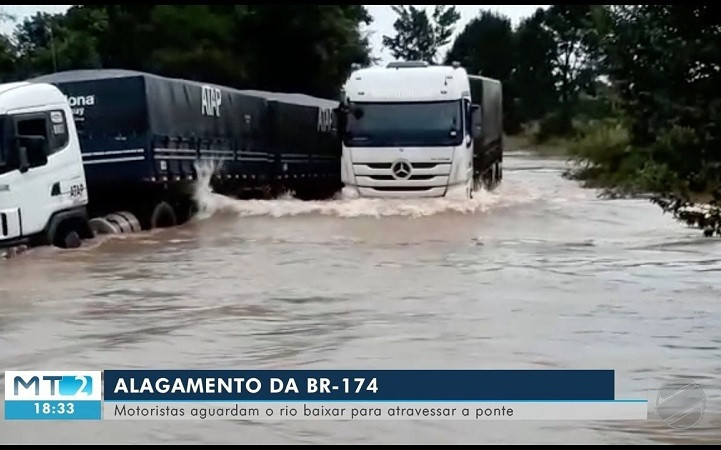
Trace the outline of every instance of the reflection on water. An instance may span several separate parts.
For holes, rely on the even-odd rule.
[[[506,157],[504,184],[498,192],[478,194],[472,201],[440,199],[430,201],[353,199],[344,194],[328,202],[302,202],[290,199],[239,202],[200,191],[208,217],[172,230],[99,240],[75,252],[42,247],[0,264],[0,364],[4,369],[116,368],[616,368],[618,398],[649,398],[651,411],[649,422],[598,423],[562,422],[364,422],[300,422],[255,424],[244,422],[117,422],[60,424],[2,423],[0,442],[102,442],[235,443],[239,441],[267,443],[471,443],[535,443],[716,442],[721,438],[719,410],[721,339],[717,329],[720,293],[721,243],[700,237],[698,231],[685,229],[645,200],[598,200],[594,193],[560,177],[564,162],[519,154]],[[695,429],[681,432],[667,428],[652,412],[658,386],[677,375],[693,379],[705,389],[709,404],[703,420]]]

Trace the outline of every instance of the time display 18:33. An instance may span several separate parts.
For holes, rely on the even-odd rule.
[[[101,420],[102,416],[102,400],[97,400],[5,400],[5,420]]]
[[[35,402],[34,405],[35,410],[35,414],[40,415],[71,415],[75,413],[75,404],[71,402]]]

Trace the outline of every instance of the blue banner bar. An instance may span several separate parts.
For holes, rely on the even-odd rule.
[[[105,370],[104,375],[104,400],[109,401],[351,401],[567,401],[615,400],[614,370],[608,370]]]
[[[101,420],[101,401],[59,401],[27,400],[5,400],[5,420]]]

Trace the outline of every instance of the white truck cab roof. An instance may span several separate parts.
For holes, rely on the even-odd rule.
[[[0,116],[15,109],[22,108],[24,109],[49,105],[63,104],[67,102],[66,98],[58,88],[50,84],[44,83],[14,82],[10,83],[0,84]]]
[[[348,79],[344,87],[344,92],[347,100],[354,102],[421,102],[458,100],[464,97],[470,96],[470,88],[467,73],[462,67],[448,66],[402,65],[396,66],[391,64],[385,67],[375,67],[360,69],[353,72]]]

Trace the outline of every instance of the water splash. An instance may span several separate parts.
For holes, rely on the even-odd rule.
[[[281,217],[313,214],[340,217],[386,217],[391,216],[422,217],[445,213],[461,213],[466,214],[483,213],[494,207],[501,207],[511,204],[525,203],[536,200],[539,196],[529,192],[515,192],[513,187],[506,188],[502,186],[492,192],[476,191],[473,199],[448,197],[440,198],[418,198],[402,199],[360,198],[353,189],[345,188],[334,196],[332,200],[312,201],[299,200],[287,194],[272,200],[238,200],[214,193],[208,183],[215,169],[207,166],[197,168],[199,176],[194,195],[200,212],[195,219],[200,220],[208,218],[217,213],[229,213],[247,217],[260,216]]]
[[[222,201],[229,198],[221,196],[213,192],[211,185],[211,178],[222,169],[222,161],[208,160],[194,162],[194,167],[197,174],[197,179],[194,186],[193,199],[197,207],[197,211],[195,216],[196,220],[203,220],[209,218],[217,211],[222,210]]]

